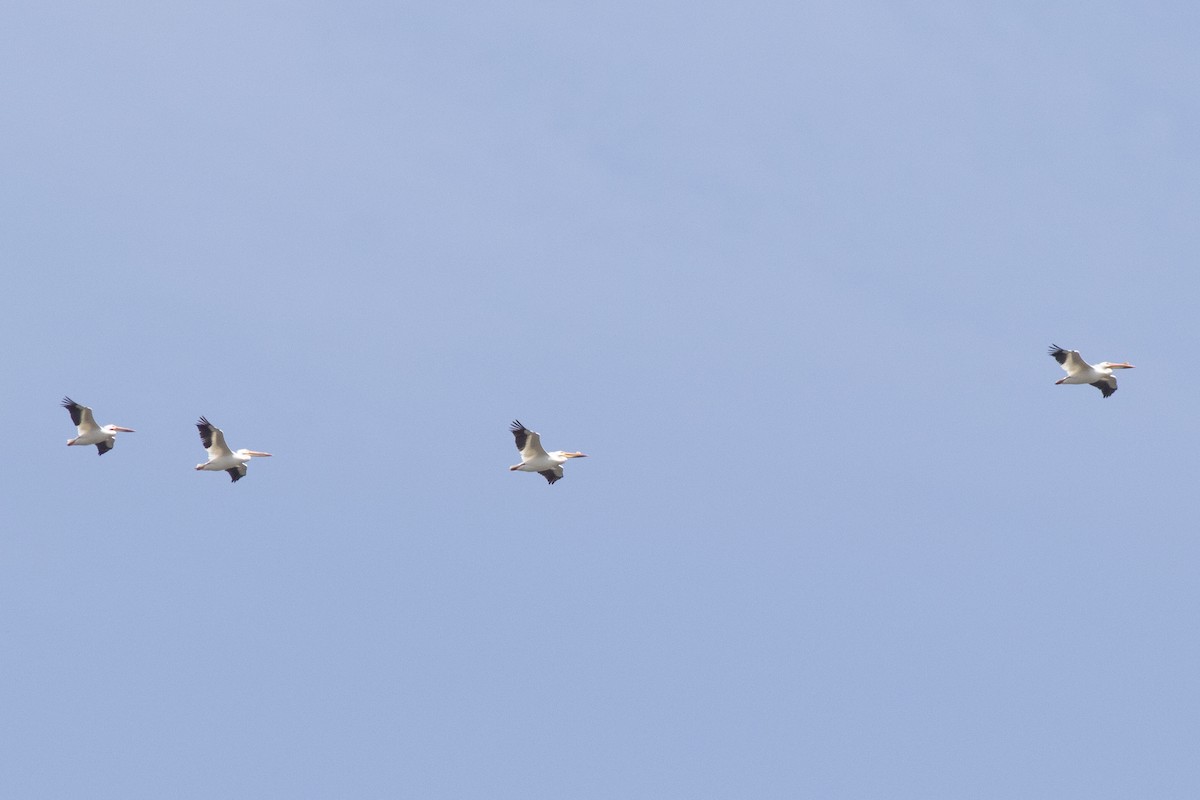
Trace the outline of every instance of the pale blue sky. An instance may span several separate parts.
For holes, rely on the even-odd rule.
[[[1196,329],[1198,12],[1192,4],[732,3],[127,3],[104,5],[19,2],[0,13],[2,336],[5,372],[4,534],[0,538],[0,796],[30,798],[1193,798],[1200,792],[1196,487]],[[505,470],[518,459],[507,425],[515,416],[542,434],[548,447],[586,451],[557,485]],[[1050,342],[1135,365],[1108,401],[1089,387],[1058,386]],[[206,414],[236,446],[272,451],[242,482],[191,470],[204,456],[193,422]],[[73,430],[58,401],[65,393],[95,409],[99,420],[134,427],[108,455],[62,446]]]

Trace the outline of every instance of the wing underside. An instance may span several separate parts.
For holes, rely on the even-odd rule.
[[[92,409],[76,402],[67,397],[63,397],[62,406],[67,409],[73,422],[76,426],[79,435],[82,436],[98,429],[98,427],[94,420]]]
[[[510,428],[514,436],[517,449],[521,452],[523,461],[547,457],[547,453],[541,445],[539,434],[527,429],[518,421],[514,420]]]
[[[211,458],[232,455],[232,451],[226,445],[223,432],[210,423],[203,415],[196,424],[203,444]]]
[[[1089,368],[1089,364],[1083,360],[1078,351],[1072,350],[1068,350],[1052,344],[1050,347],[1050,354],[1062,367],[1069,375]]]

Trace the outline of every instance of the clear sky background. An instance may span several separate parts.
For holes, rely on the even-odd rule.
[[[0,795],[17,798],[1195,798],[1200,792],[1200,591],[1196,509],[1197,290],[1199,12],[1193,3],[614,2],[60,3],[10,3],[0,15],[0,251],[5,457],[0,463]],[[234,446],[273,452],[238,483],[191,469],[205,457],[193,422],[206,414]],[[519,417],[553,449],[583,450],[559,484],[505,469],[520,460],[506,426]],[[1051,341],[1096,360],[1131,361],[1115,397],[1058,381]],[[63,394],[94,407],[98,421],[134,427],[108,455],[73,447]]]

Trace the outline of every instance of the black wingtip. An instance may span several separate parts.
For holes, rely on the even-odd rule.
[[[510,432],[514,435],[514,439],[516,447],[519,451],[523,451],[531,434],[518,420],[514,420],[510,428]]]
[[[203,445],[206,449],[211,447],[214,436],[215,427],[202,415],[196,425]]]
[[[61,405],[67,410],[73,423],[78,426],[82,418],[82,413],[85,407],[77,403],[65,395]]]

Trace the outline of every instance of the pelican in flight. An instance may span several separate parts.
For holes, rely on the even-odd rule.
[[[222,431],[211,424],[203,415],[196,424],[203,444],[208,453],[209,459],[206,463],[196,465],[195,470],[227,471],[234,483],[247,474],[247,463],[254,457],[271,457],[270,453],[241,449],[232,452],[227,445]]]
[[[1113,370],[1134,368],[1132,364],[1124,363],[1101,362],[1092,366],[1083,360],[1078,351],[1064,349],[1052,343],[1049,352],[1067,373],[1066,377],[1056,381],[1056,385],[1063,384],[1089,384],[1099,389],[1105,399],[1117,391],[1117,382]]]
[[[94,420],[92,409],[75,402],[68,397],[63,397],[62,406],[68,410],[72,420],[77,428],[77,437],[67,441],[67,446],[78,445],[95,445],[101,456],[113,448],[116,432],[136,432],[132,429],[111,424],[99,427]]]
[[[582,452],[546,451],[542,446],[539,434],[527,429],[518,421],[514,420],[510,429],[514,436],[517,449],[521,452],[522,463],[509,467],[510,471],[519,471],[536,472],[544,477],[551,485],[563,478],[563,464],[570,458],[586,457]]]

